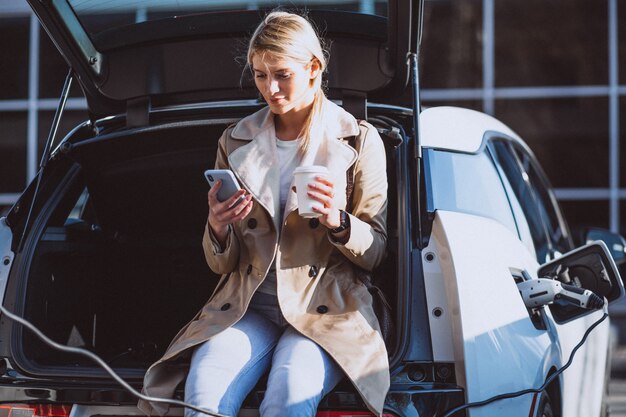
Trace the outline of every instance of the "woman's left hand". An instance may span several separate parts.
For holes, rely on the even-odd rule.
[[[318,218],[321,224],[330,229],[336,228],[340,226],[340,210],[334,206],[334,192],[335,190],[333,182],[332,182],[326,178],[318,176],[315,182],[309,183],[307,192],[310,197],[319,202],[322,203],[322,207],[314,206],[313,210],[322,215]]]

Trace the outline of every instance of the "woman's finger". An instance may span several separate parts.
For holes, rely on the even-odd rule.
[[[234,221],[238,221],[242,220],[248,216],[252,210],[253,206],[253,201],[249,201],[245,206],[241,212],[237,215]]]
[[[244,197],[246,193],[245,189],[241,189],[236,192],[224,202],[225,207],[229,209],[237,205]]]
[[[314,190],[322,193],[327,195],[332,198],[333,196],[334,198],[334,188],[322,183],[310,183],[308,186],[310,190]]]
[[[231,214],[233,217],[237,217],[248,205],[251,201],[252,197],[249,193],[248,195],[244,197],[232,207],[230,209]]]
[[[331,208],[316,206],[312,206],[312,210],[323,215],[324,216],[328,216],[331,212],[332,209]]]
[[[209,205],[213,204],[218,201],[217,198],[217,194],[222,185],[222,181],[221,180],[217,180],[214,184],[215,185],[211,186],[208,192],[208,197]]]
[[[314,178],[316,181],[325,185],[331,188],[334,188],[334,183],[329,179],[325,177],[321,176],[318,176]]]
[[[317,201],[321,202],[324,206],[325,207],[332,207],[333,203],[333,198],[327,194],[323,194],[319,192],[315,191],[308,191],[307,194],[312,198]]]
[[[242,189],[233,194],[233,195],[223,202],[220,202],[217,198],[216,194],[219,189],[209,194],[209,216],[212,220],[212,224],[223,225],[227,225],[237,221],[237,216],[246,206],[253,197],[249,194],[245,197],[246,191]]]

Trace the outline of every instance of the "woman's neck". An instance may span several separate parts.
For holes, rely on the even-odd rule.
[[[313,106],[313,102],[311,104],[299,110],[292,110],[284,114],[275,114],[274,117],[275,131],[278,138],[282,140],[296,140],[300,135],[309,113]]]

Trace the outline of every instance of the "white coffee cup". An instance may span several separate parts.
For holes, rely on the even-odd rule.
[[[297,167],[294,171],[294,175],[297,194],[298,210],[299,215],[305,218],[312,218],[319,217],[321,214],[313,210],[313,207],[323,208],[323,204],[320,202],[311,198],[308,194],[309,189],[308,184],[315,182],[317,176],[328,177],[330,173],[326,167],[317,165],[306,165]]]

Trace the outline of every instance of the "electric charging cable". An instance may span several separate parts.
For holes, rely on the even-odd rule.
[[[50,339],[42,332],[30,322],[10,312],[0,303],[0,312],[10,319],[22,325],[30,330],[44,342],[53,348],[67,353],[83,355],[93,360],[107,372],[118,383],[135,397],[149,402],[160,403],[165,403],[185,407],[204,414],[215,417],[230,417],[221,414],[212,412],[197,406],[178,400],[147,396],[137,391],[133,388],[116,373],[105,361],[95,354],[85,349],[60,344]],[[601,323],[608,317],[608,303],[604,299],[604,312],[603,316],[589,327],[584,334],[580,342],[574,347],[566,364],[548,378],[543,385],[536,389],[527,389],[511,393],[497,395],[486,400],[469,403],[458,406],[446,412],[442,417],[449,417],[458,412],[470,408],[481,407],[500,400],[513,398],[532,393],[541,393],[557,377],[569,367],[573,361],[575,354],[586,341],[590,333]]]
[[[604,303],[604,313],[602,317],[595,322],[587,329],[579,343],[573,348],[567,363],[554,373],[537,389],[527,389],[515,392],[497,395],[482,401],[478,401],[461,405],[446,412],[442,417],[451,417],[458,412],[470,408],[481,407],[500,400],[513,398],[532,393],[542,393],[554,380],[556,378],[570,366],[578,349],[585,343],[587,338],[591,332],[595,328],[608,317],[608,303],[605,298]]]
[[[224,415],[209,411],[200,407],[178,400],[147,396],[137,391],[119,376],[105,361],[95,354],[85,349],[63,345],[56,342],[50,339],[30,322],[10,312],[0,303],[0,312],[10,319],[22,325],[30,330],[44,342],[53,348],[67,353],[83,355],[93,360],[106,371],[116,381],[124,388],[134,396],[143,400],[156,403],[165,403],[185,407],[204,414],[215,417],[230,417]]]

